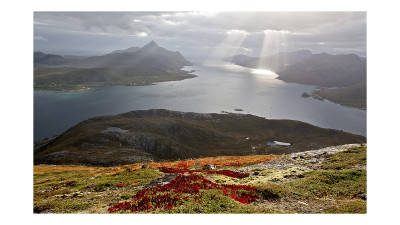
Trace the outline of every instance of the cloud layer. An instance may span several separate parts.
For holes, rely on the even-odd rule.
[[[35,51],[42,51],[50,53],[88,55],[104,54],[117,49],[124,49],[134,46],[142,46],[153,39],[162,46],[168,49],[179,51],[188,58],[209,58],[213,55],[226,56],[243,53],[254,56],[267,55],[282,51],[291,51],[301,49],[309,49],[316,53],[321,52],[327,52],[335,54],[346,54],[353,53],[362,56],[366,56],[366,12],[361,12],[34,12],[34,42]]]

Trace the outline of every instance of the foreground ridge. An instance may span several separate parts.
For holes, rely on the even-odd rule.
[[[34,213],[41,213],[230,213],[366,213],[366,144],[349,144],[330,147],[298,153],[293,153],[280,156],[225,156],[204,158],[181,161],[140,163],[116,167],[96,167],[53,165],[34,166]]]

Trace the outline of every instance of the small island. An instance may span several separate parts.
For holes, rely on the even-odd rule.
[[[309,98],[311,95],[306,92],[303,92],[301,96],[301,97],[305,98]]]

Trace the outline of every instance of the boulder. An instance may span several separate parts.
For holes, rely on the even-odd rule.
[[[211,170],[216,169],[216,166],[212,164],[207,164],[203,166],[203,169],[206,170]]]

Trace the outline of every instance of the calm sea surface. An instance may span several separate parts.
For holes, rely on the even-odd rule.
[[[314,90],[313,86],[288,83],[275,79],[276,75],[272,75],[267,71],[250,69],[227,64],[220,64],[216,65],[201,65],[184,68],[188,70],[195,70],[198,77],[181,81],[164,82],[153,85],[132,87],[124,86],[116,86],[100,88],[92,91],[69,93],[59,93],[40,91],[34,91],[34,139],[36,140],[60,134],[81,121],[96,116],[117,114],[134,110],[151,109],[166,109],[189,112],[210,113],[218,113],[222,111],[251,114],[271,119],[289,119],[303,121],[317,126],[336,129],[366,136],[366,111],[346,107],[327,101],[321,101],[311,98],[302,98],[300,94]],[[233,109],[241,109],[244,111],[237,111]]]

